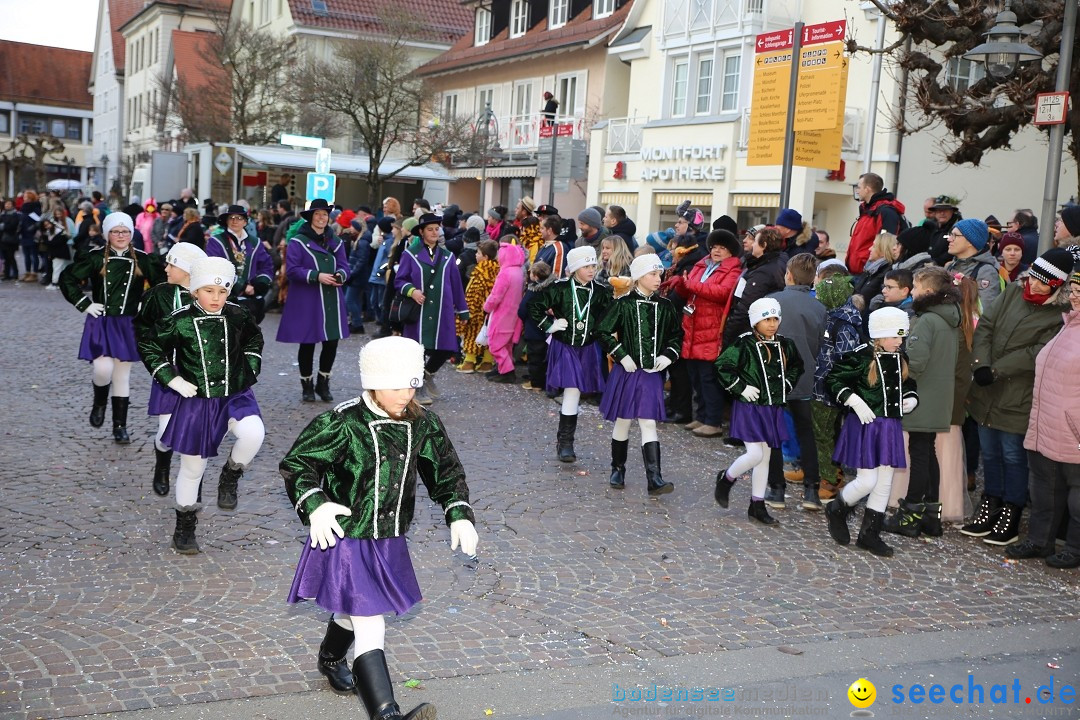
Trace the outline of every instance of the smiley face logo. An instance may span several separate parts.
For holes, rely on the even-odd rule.
[[[861,678],[851,684],[848,690],[848,696],[849,700],[853,706],[860,709],[864,709],[870,707],[874,702],[876,698],[876,688],[871,682],[864,678]]]

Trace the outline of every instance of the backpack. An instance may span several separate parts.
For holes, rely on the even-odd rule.
[[[912,226],[906,215],[902,213],[893,205],[887,203],[883,203],[868,215],[878,220],[877,225],[877,231],[881,232],[880,208],[887,206],[896,211],[899,218],[898,223],[898,227],[896,233],[897,236],[904,231],[911,228]]]
[[[823,340],[818,352],[814,374],[814,383],[813,394],[815,399],[830,407],[838,407],[825,389],[824,382],[835,363],[844,353],[837,350],[836,343],[844,326],[850,328],[855,331],[857,338],[856,347],[862,346],[868,339],[861,324],[857,325],[842,317],[830,317],[823,336]]]

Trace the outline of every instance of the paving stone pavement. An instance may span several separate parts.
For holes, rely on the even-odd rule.
[[[425,600],[409,614],[387,621],[388,655],[395,680],[476,677],[531,671],[615,665],[725,651],[932,632],[1021,626],[1078,619],[1080,573],[1053,571],[1037,563],[1004,563],[1000,552],[949,530],[943,539],[920,541],[891,538],[898,555],[885,561],[830,541],[822,514],[802,512],[790,501],[778,527],[764,528],[747,521],[748,483],[740,483],[726,512],[712,502],[713,477],[736,453],[668,425],[661,428],[664,476],[677,484],[674,494],[649,500],[637,452],[631,452],[626,491],[607,489],[609,426],[592,406],[585,406],[578,430],[578,463],[560,464],[553,452],[558,407],[542,395],[446,370],[437,375],[442,396],[433,408],[445,420],[467,471],[481,536],[477,563],[450,552],[441,513],[421,491],[409,543]],[[141,366],[132,373],[131,446],[115,446],[108,427],[89,428],[90,369],[76,357],[83,318],[53,290],[4,282],[0,287],[0,353],[4,369],[0,533],[0,718],[56,718],[325,689],[313,662],[327,614],[310,605],[288,606],[285,598],[306,533],[289,506],[276,465],[304,424],[328,405],[300,403],[294,346],[274,342],[278,316],[267,316],[263,373],[255,391],[266,421],[267,441],[242,482],[237,512],[215,508],[216,476],[224,457],[210,461],[198,534],[203,554],[181,557],[168,547],[174,520],[171,501],[151,493],[154,424],[145,414],[150,378]],[[358,350],[367,339],[362,335],[342,342],[332,384],[339,401],[359,394]]]

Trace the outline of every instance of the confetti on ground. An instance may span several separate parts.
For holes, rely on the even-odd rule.
[[[404,683],[405,687],[412,688],[417,688],[421,687],[420,681],[416,679],[409,679]]]

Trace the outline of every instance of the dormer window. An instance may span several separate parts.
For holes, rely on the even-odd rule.
[[[475,22],[475,27],[474,46],[480,46],[485,45],[491,39],[492,15],[490,9],[482,7],[476,9]]]
[[[611,15],[615,10],[615,0],[594,0],[593,15],[594,18],[602,18]]]
[[[509,37],[514,38],[524,35],[528,26],[528,4],[526,0],[512,0],[511,7]]]
[[[568,20],[569,0],[550,0],[550,12],[548,25],[549,29],[555,29],[561,27],[566,24]]]

